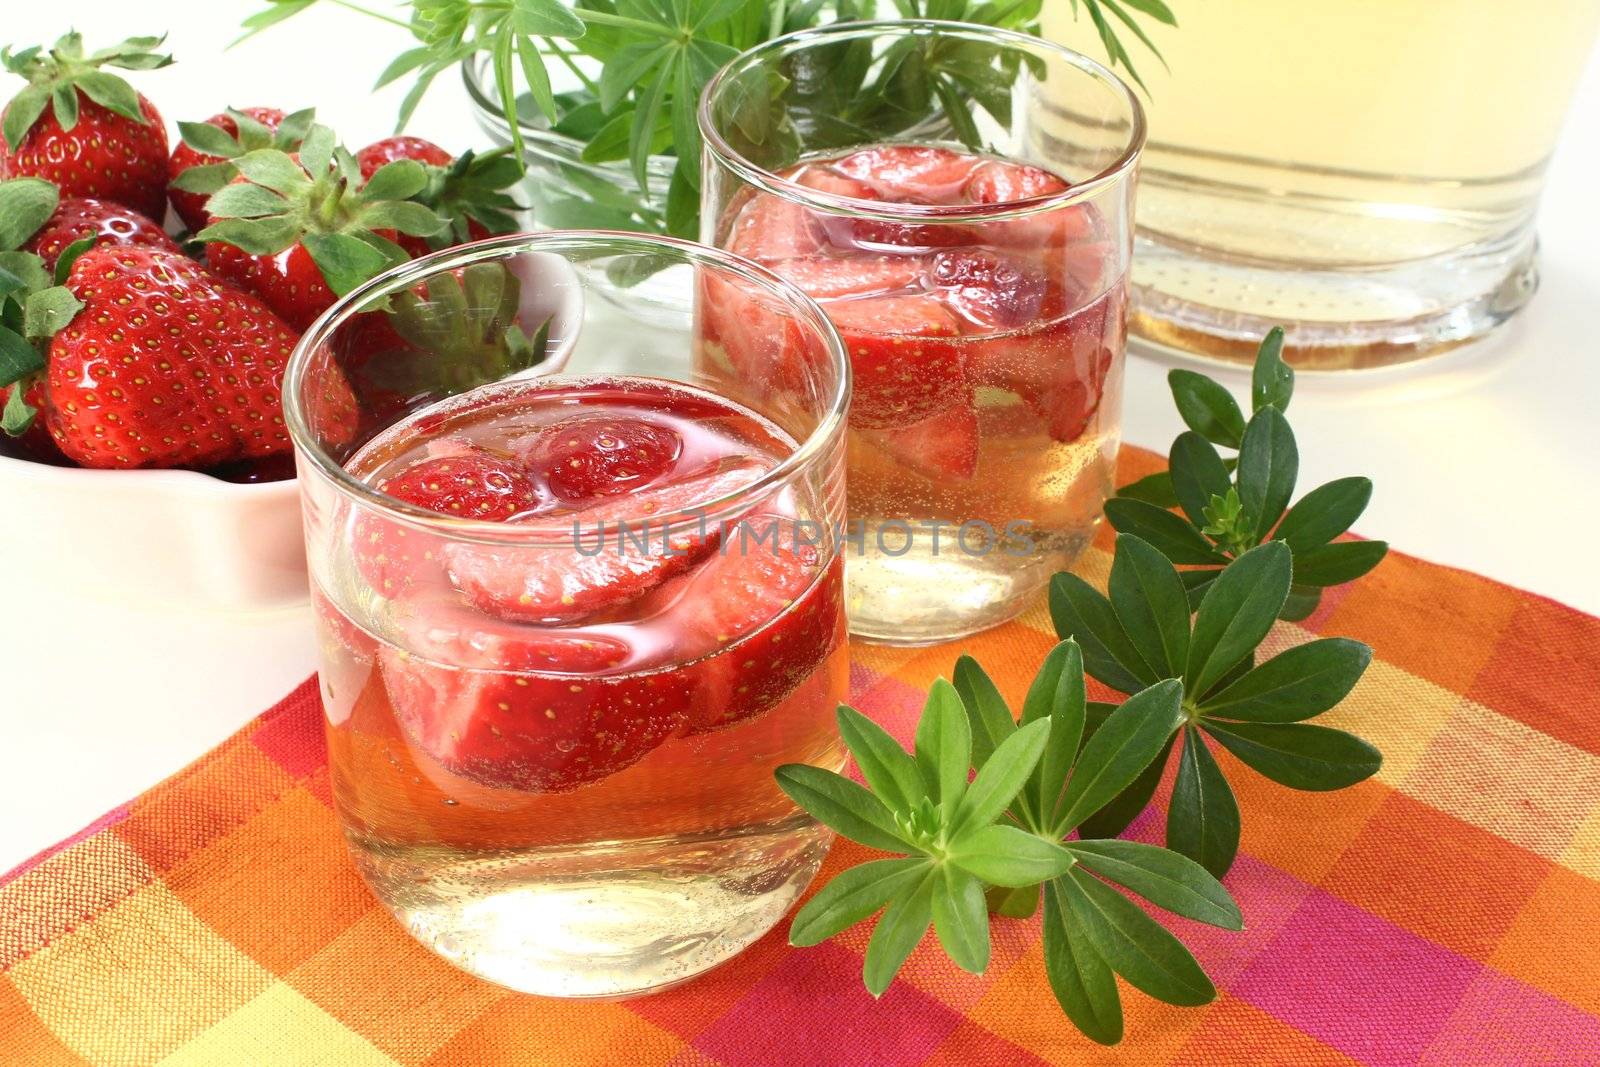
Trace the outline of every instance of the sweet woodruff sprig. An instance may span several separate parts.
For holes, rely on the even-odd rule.
[[[1135,535],[1154,546],[1173,563],[1192,568],[1181,575],[1193,606],[1198,606],[1226,564],[1269,539],[1283,541],[1293,552],[1293,585],[1279,612],[1282,619],[1301,620],[1315,611],[1324,588],[1354,580],[1378,565],[1388,548],[1382,541],[1334,541],[1357,521],[1371,498],[1372,484],[1366,477],[1341,478],[1321,485],[1290,506],[1298,475],[1298,449],[1286,416],[1294,385],[1294,372],[1282,359],[1283,331],[1274,328],[1260,346],[1252,378],[1252,414],[1247,423],[1236,400],[1222,385],[1198,373],[1179,369],[1169,372],[1169,385],[1181,416],[1190,429],[1172,442],[1168,469],[1126,486],[1105,507],[1107,519],[1118,531]],[[1237,453],[1224,459],[1220,447]]]
[[[1382,765],[1379,751],[1352,734],[1307,723],[1346,697],[1371,661],[1368,646],[1341,637],[1311,640],[1258,663],[1257,651],[1304,579],[1305,558],[1318,561],[1355,519],[1371,490],[1365,478],[1329,483],[1289,509],[1298,457],[1284,413],[1294,377],[1281,358],[1282,333],[1275,330],[1262,345],[1253,377],[1253,413],[1249,423],[1223,387],[1196,374],[1174,372],[1173,392],[1192,431],[1175,443],[1170,473],[1145,479],[1110,503],[1121,513],[1106,596],[1073,574],[1056,575],[1050,590],[1050,611],[1062,641],[1047,656],[1016,717],[978,662],[961,656],[951,683],[935,683],[909,754],[858,712],[840,708],[840,729],[868,787],[811,766],[781,767],[778,783],[802,808],[850,839],[903,857],[864,863],[837,876],[794,917],[791,941],[811,945],[882,910],[864,963],[867,986],[879,994],[931,926],[949,957],[967,970],[981,970],[988,960],[989,911],[1017,919],[1033,915],[1042,903],[1046,972],[1054,994],[1073,1024],[1096,1042],[1116,1043],[1123,1028],[1118,977],[1155,998],[1182,1006],[1208,1002],[1216,991],[1188,949],[1113,884],[1169,912],[1228,929],[1241,929],[1241,914],[1219,881],[1238,854],[1239,808],[1210,746],[1218,743],[1250,768],[1292,789],[1335,790],[1368,778]],[[1148,806],[1175,749],[1180,760],[1166,818],[1166,848],[1115,839]],[[1085,672],[1128,697],[1119,703],[1087,701]],[[1181,517],[1161,507],[1164,492],[1195,512]],[[1223,461],[1212,442],[1238,449],[1237,462]]]
[[[587,195],[558,198],[542,207],[547,225],[662,230],[693,238],[697,233],[700,138],[695,111],[702,89],[718,69],[741,52],[786,32],[884,14],[871,0],[505,0],[411,0],[399,17],[339,0],[338,6],[359,11],[410,32],[415,45],[398,53],[379,78],[378,86],[409,77],[414,83],[401,104],[399,126],[403,128],[433,80],[475,54],[489,57],[491,90],[505,115],[515,163],[523,161],[523,123],[541,124],[583,143],[582,162],[590,164],[627,160],[640,190],[635,196],[575,166],[562,174]],[[815,92],[790,101],[837,131],[838,144],[859,144],[862,128],[911,127],[944,112],[955,136],[975,146],[978,138],[965,105],[954,102],[963,91],[996,115],[1010,108],[1012,77],[990,66],[994,54],[977,42],[932,39],[913,43],[881,64],[868,63],[858,48],[843,44],[825,75],[801,72]],[[1122,36],[1126,31],[1155,51],[1140,21],[1176,24],[1163,0],[1070,0],[1073,12],[1092,22],[1112,64],[1139,78]],[[895,0],[894,9],[901,17],[961,21],[1037,34],[1043,0]],[[312,7],[318,0],[273,0],[243,22],[247,37]],[[650,157],[667,155],[677,160],[664,203],[647,192]],[[764,102],[757,105],[744,129],[755,130]]]
[[[1043,896],[1046,970],[1052,989],[1070,1020],[1095,1041],[1114,1043],[1123,1035],[1120,996],[1113,974],[1166,1003],[1193,1005],[1213,1000],[1215,988],[1183,943],[1112,885],[1121,886],[1169,912],[1228,929],[1242,928],[1240,911],[1218,881],[1193,861],[1160,847],[1129,841],[1066,840],[1074,825],[1118,794],[1152,761],[1183,716],[1180,681],[1163,682],[1132,697],[1092,729],[1079,647],[1069,639],[1052,650],[1028,692],[1019,722],[976,662],[964,658],[957,667],[957,687],[940,679],[931,689],[910,754],[870,720],[846,707],[839,710],[840,731],[868,786],[807,764],[780,767],[777,782],[796,803],[841,834],[871,847],[902,855],[851,867],[821,889],[793,920],[789,937],[795,945],[813,945],[882,910],[867,947],[863,976],[868,990],[880,996],[931,925],[946,954],[961,968],[981,974],[990,960],[989,906],[998,899],[1002,914],[1027,915]]]

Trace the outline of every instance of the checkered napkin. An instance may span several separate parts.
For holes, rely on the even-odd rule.
[[[997,922],[993,962],[983,978],[960,973],[926,942],[884,998],[874,1003],[858,978],[867,931],[856,928],[810,950],[787,948],[782,925],[733,962],[683,987],[629,1002],[564,1002],[513,994],[455,970],[415,944],[365,890],[346,858],[330,802],[316,687],[309,681],[194,765],[0,879],[0,1064],[11,1067],[63,1065],[473,1067],[592,1064],[847,1067],[1066,1064],[1600,1064],[1600,620],[1480,577],[1393,554],[1372,576],[1332,592],[1308,621],[1281,625],[1274,639],[1285,646],[1326,632],[1369,642],[1377,657],[1353,696],[1323,720],[1376,742],[1386,757],[1377,778],[1334,794],[1292,792],[1236,765],[1227,768],[1245,818],[1241,857],[1225,881],[1245,913],[1246,931],[1234,934],[1168,917],[1216,981],[1221,996],[1203,1009],[1172,1008],[1127,990],[1128,1039],[1106,1051],[1077,1036],[1048,994],[1038,922]],[[854,646],[854,704],[908,741],[927,685],[952,669],[954,646],[906,650]],[[984,663],[1015,707],[1052,639],[1047,615],[1041,610],[961,645]],[[865,857],[865,849],[841,842],[819,882]],[[1110,565],[1104,539],[1081,566],[1090,580],[1103,581]],[[1148,811],[1129,833],[1157,839],[1160,811]],[[1128,454],[1125,477],[1151,469],[1149,453]]]

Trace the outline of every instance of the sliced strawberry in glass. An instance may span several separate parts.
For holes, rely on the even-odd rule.
[[[925,257],[901,255],[859,255],[846,257],[815,257],[785,261],[772,265],[772,269],[789,280],[818,301],[828,301],[844,297],[900,294],[917,289],[928,268]]]
[[[854,425],[865,427],[894,427],[911,425],[947,408],[967,391],[959,348],[952,340],[961,334],[956,317],[933,295],[919,294],[832,301],[826,309],[845,343],[853,367],[853,395],[849,417]]]
[[[379,655],[384,687],[404,735],[447,771],[487,786],[551,793],[570,790],[630,767],[682,728],[690,705],[690,683],[681,671],[593,676],[628,659],[628,644],[618,636],[499,629],[475,613],[429,601],[420,605],[405,635],[407,652],[387,645]]]
[[[570,513],[561,520],[571,523],[558,544],[535,546],[495,545],[454,542],[443,547],[448,580],[480,611],[504,619],[532,622],[563,622],[581,619],[637,600],[671,578],[684,573],[716,548],[719,531],[713,523],[702,528],[691,520],[696,508],[753,482],[765,468],[750,460],[727,460],[714,469]],[[688,519],[681,526],[668,534],[668,521]]]
[[[537,485],[518,464],[454,440],[443,453],[419,461],[378,484],[380,492],[444,515],[483,521],[504,521],[540,506],[544,500]],[[354,525],[354,560],[359,573],[383,596],[392,598],[435,576],[442,543],[434,535],[364,512]]]
[[[764,514],[748,518],[728,533],[720,551],[689,579],[682,596],[689,609],[687,628],[694,638],[717,651],[697,666],[702,681],[690,722],[690,733],[699,733],[751,719],[772,709],[808,678],[843,639],[842,564],[837,558],[824,570],[822,552],[812,541],[809,530],[786,517]]]
[[[969,389],[963,400],[936,414],[910,425],[892,429],[863,430],[859,431],[866,442],[902,467],[933,480],[969,479],[975,474],[978,460],[978,420]]]
[[[961,202],[961,190],[982,158],[940,147],[913,145],[883,145],[853,152],[832,162],[832,168],[845,176],[867,182],[891,197],[931,204],[951,204]]]
[[[634,417],[587,415],[566,419],[545,428],[518,450],[519,458],[532,470],[542,476],[554,494],[566,503],[586,503],[598,498],[633,492],[658,480],[669,471],[683,448],[682,437],[670,426]]]
[[[1007,203],[1057,194],[1068,190],[1068,183],[1057,176],[1037,167],[1015,162],[989,159],[981,161],[972,169],[963,189],[964,198],[970,203],[984,205]]]
[[[1121,303],[1120,290],[1114,290],[1073,314],[1036,330],[1016,335],[973,341],[967,351],[967,369],[975,384],[996,387],[1015,393],[1043,422],[1045,431],[1052,440],[1067,442],[1079,438],[1096,415],[1115,345],[1110,333],[1120,329]]]
[[[1009,256],[985,249],[965,248],[940,252],[934,259],[928,275],[930,283],[946,291],[949,304],[971,323],[983,330],[1007,330],[1019,328],[1039,319],[1047,287],[1045,275],[1037,267]]]
[[[820,229],[813,212],[797,203],[767,194],[757,194],[737,216],[726,243],[731,251],[763,263],[810,255],[822,248]]]

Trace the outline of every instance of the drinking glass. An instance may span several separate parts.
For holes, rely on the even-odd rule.
[[[849,375],[840,341],[814,302],[764,269],[690,242],[616,233],[553,232],[496,239],[414,260],[351,292],[304,335],[288,369],[284,396],[297,459],[317,626],[333,800],[356,865],[376,895],[419,942],[467,971],[521,991],[579,998],[643,993],[687,979],[735,955],[778,921],[816,873],[831,836],[778,790],[772,772],[782,763],[843,764],[833,715],[848,686],[838,531],[843,521],[843,430]],[[795,358],[779,404],[747,388],[736,402],[704,366],[694,312],[646,332],[630,326],[591,287],[667,267],[731,290],[789,333]],[[518,515],[484,510],[483,494],[522,501]],[[477,471],[478,496],[450,497],[464,471]]]
[[[1397,364],[1438,354],[1488,333],[1523,307],[1537,286],[1535,217],[1547,164],[1600,20],[1597,0],[1550,0],[1531,6],[1485,0],[1235,0],[1177,4],[1178,27],[1151,26],[1165,63],[1143,58],[1151,132],[1143,167],[1130,322],[1137,343],[1160,352],[1248,364],[1262,335],[1275,324],[1286,327],[1286,359],[1298,368],[1337,371]],[[1045,34],[1092,51],[1101,47],[1092,22],[1059,3],[1044,5]]]
[[[944,641],[993,626],[1019,613],[1088,544],[1112,483],[1119,438],[1125,297],[1136,165],[1144,134],[1140,106],[1126,86],[1100,65],[1057,44],[993,28],[921,19],[839,24],[777,38],[735,57],[709,84],[701,100],[703,241],[764,263],[818,299],[842,334],[855,371],[848,430],[847,592],[852,633],[887,643]],[[706,299],[707,352],[731,376],[780,392],[790,379],[785,335],[734,298]]]

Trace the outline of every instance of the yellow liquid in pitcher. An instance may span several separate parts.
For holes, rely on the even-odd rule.
[[[1267,323],[1286,323],[1297,365],[1328,368],[1384,364],[1475,336],[1519,307],[1532,286],[1533,218],[1546,165],[1600,22],[1598,0],[1541,0],[1535,5],[1479,0],[1173,0],[1176,29],[1141,18],[1171,69],[1121,31],[1149,91],[1140,95],[1150,122],[1136,211],[1141,242],[1129,276],[1136,296],[1129,329],[1159,345],[1247,361]],[[1063,2],[1045,5],[1045,34],[1103,61],[1105,52],[1086,13]]]

